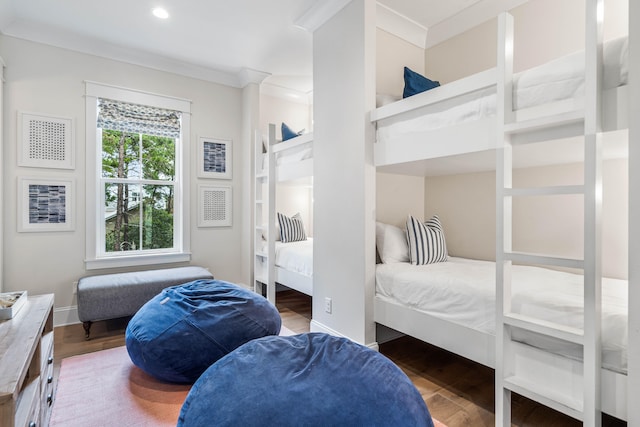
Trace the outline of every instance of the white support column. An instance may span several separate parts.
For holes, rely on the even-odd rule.
[[[601,107],[601,100],[603,69],[602,52],[603,0],[586,0],[585,47],[585,126],[584,199],[584,336],[584,374],[583,383],[584,397],[583,422],[585,426],[601,426],[600,386],[601,356],[601,232],[602,186]]]
[[[511,14],[504,13],[499,16],[498,25],[497,68],[497,109],[496,118],[497,122],[496,185],[496,339],[495,382],[495,426],[510,426],[511,414],[511,392],[504,387],[504,379],[514,373],[508,356],[511,334],[504,324],[504,313],[511,311],[511,262],[505,259],[505,252],[512,252],[512,197],[505,195],[505,189],[512,189],[512,148],[510,142],[510,136],[505,133],[505,125],[512,122],[514,117],[512,100],[514,23]]]
[[[373,163],[374,126],[369,119],[368,112],[375,108],[375,71],[376,3],[369,0],[352,0],[315,30],[313,36],[314,102],[314,267],[312,331],[322,331],[346,336],[362,344],[375,346],[375,325],[373,319],[373,305],[375,285],[375,170]],[[325,309],[326,299],[331,299],[331,309]]]
[[[0,56],[0,224],[4,224],[3,213],[3,204],[4,198],[3,194],[4,170],[4,166],[3,154],[4,149],[3,140],[4,124],[3,120],[4,116],[3,109],[4,100],[3,102],[4,78],[4,68],[5,64]],[[0,293],[3,292],[4,275],[3,272],[3,262],[4,258],[3,249],[4,236],[3,236],[3,226],[0,230]]]
[[[640,24],[640,2],[633,0],[629,0],[629,72],[628,76],[629,94],[629,157],[628,161],[629,177],[629,238],[628,242],[629,260],[629,287],[628,310],[629,322],[628,335],[627,418],[629,426],[640,426],[640,405],[638,405],[638,396],[640,396],[640,231],[640,224],[637,219],[640,218],[640,123],[637,118],[640,113]]]
[[[239,158],[242,164],[240,176],[241,195],[238,203],[234,203],[234,213],[238,208],[242,212],[240,228],[241,240],[241,269],[240,273],[242,282],[253,288],[254,264],[254,241],[253,236],[255,231],[253,213],[253,209],[249,208],[240,209],[240,206],[245,207],[253,206],[252,197],[255,191],[254,168],[255,161],[254,156],[254,130],[259,128],[259,83],[252,82],[243,87],[242,91],[243,105],[242,140],[235,146],[239,148]]]
[[[276,178],[276,158],[273,149],[273,145],[277,143],[276,136],[276,128],[274,124],[269,124],[268,149],[268,190],[268,214],[267,216],[268,232],[267,287],[267,299],[274,304],[276,300],[275,265],[275,253],[276,229],[275,225],[276,221],[276,189],[277,185]]]

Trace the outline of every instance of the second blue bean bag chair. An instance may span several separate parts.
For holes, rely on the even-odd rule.
[[[423,398],[405,373],[382,354],[347,339],[319,333],[308,333],[288,337],[274,336],[253,340],[230,353],[208,368],[192,387],[182,407],[178,422],[178,427],[241,426],[245,427],[258,426],[400,426],[405,427],[420,426],[433,427],[433,422]]]

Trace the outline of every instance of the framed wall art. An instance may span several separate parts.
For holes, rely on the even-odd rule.
[[[223,139],[200,137],[198,151],[198,176],[202,178],[227,179],[232,179],[232,141]]]
[[[22,112],[18,113],[18,141],[20,146],[18,150],[18,165],[25,167],[75,169],[74,130],[74,120],[70,118],[58,117],[48,115]]]
[[[198,185],[198,203],[199,207],[198,216],[198,227],[224,227],[232,225],[232,190],[231,186],[225,185]]]
[[[74,230],[74,204],[75,200],[74,187],[74,181],[70,179],[52,179],[19,177],[18,182],[18,232],[70,231]]]

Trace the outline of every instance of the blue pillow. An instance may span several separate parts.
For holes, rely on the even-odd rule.
[[[296,137],[302,134],[303,131],[297,132],[297,133],[293,131],[290,127],[283,122],[281,126],[282,140],[285,141],[292,138]]]
[[[405,98],[434,88],[440,86],[440,83],[437,81],[433,81],[425,77],[420,74],[413,71],[407,67],[404,67],[404,82],[405,84],[403,94],[403,98]]]
[[[125,337],[127,350],[133,363],[148,374],[164,381],[175,383],[193,383],[213,363],[246,342],[269,335],[278,335],[281,327],[281,318],[276,308],[264,297],[232,283],[216,280],[198,280],[184,284],[167,288],[149,301],[133,316],[126,329]]]
[[[404,372],[390,360],[381,354],[348,339],[320,333],[307,333],[291,336],[272,336],[254,340],[236,349],[207,369],[192,387],[182,407],[177,427],[236,426],[400,426],[406,427],[415,426],[433,427],[432,419],[422,396]]]

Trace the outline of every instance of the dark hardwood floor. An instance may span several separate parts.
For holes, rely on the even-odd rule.
[[[408,375],[422,395],[432,415],[449,427],[468,426],[494,426],[494,385],[493,370],[410,337],[403,337],[380,345],[380,352],[391,359]],[[62,358],[124,345],[124,333],[128,319],[117,319],[112,321],[96,322],[92,327],[90,341],[85,340],[82,325],[78,324],[55,328],[55,371],[57,375]],[[580,422],[515,394],[512,398],[512,426],[579,427]],[[311,318],[311,298],[295,291],[278,291],[277,304],[284,326],[297,333],[308,332]],[[605,427],[624,427],[626,423],[605,415],[601,424]]]

